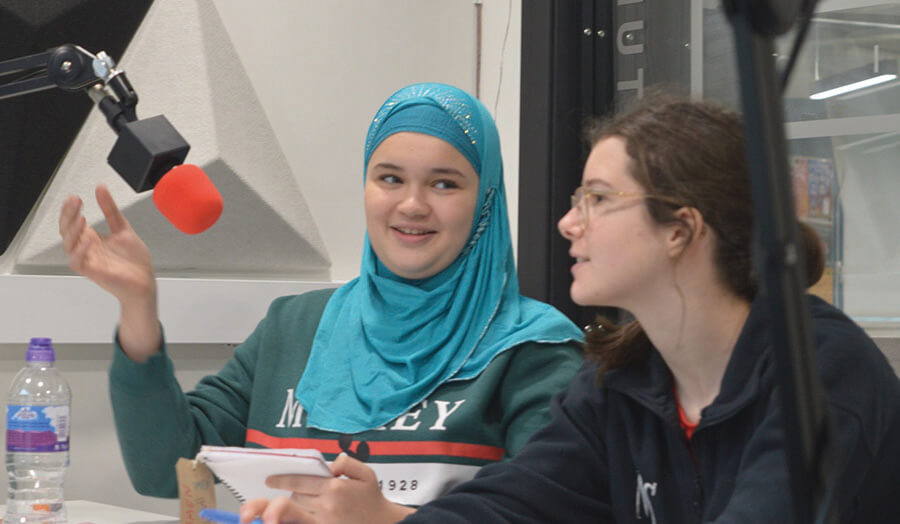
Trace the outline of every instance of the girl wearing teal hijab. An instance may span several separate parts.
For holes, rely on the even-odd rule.
[[[415,84],[393,94],[371,120],[364,156],[365,205],[367,224],[360,276],[342,287],[275,299],[261,322],[219,373],[203,378],[192,392],[183,393],[174,375],[156,310],[156,290],[149,253],[102,186],[96,194],[112,234],[101,236],[80,215],[80,200],[71,196],[63,206],[59,225],[71,267],[101,285],[120,300],[121,316],[110,374],[110,392],[120,446],[129,475],[139,494],[176,496],[174,464],[179,457],[194,457],[201,445],[318,449],[331,463],[335,478],[314,478],[295,475],[269,479],[269,484],[293,492],[293,501],[320,521],[391,521],[473,477],[482,465],[511,457],[549,417],[549,399],[571,381],[581,364],[579,330],[553,307],[520,296],[512,253],[498,135],[491,116],[479,101],[457,88],[439,84]]]
[[[463,156],[478,175],[476,213],[465,245],[450,266],[429,277],[412,281],[398,276],[382,264],[366,234],[360,276],[334,292],[317,329],[308,366],[295,391],[298,399],[309,414],[308,425],[347,434],[377,428],[407,411],[445,382],[466,380],[478,375],[499,354],[528,341],[554,343],[580,340],[580,331],[555,308],[520,295],[512,252],[498,132],[490,115],[482,103],[456,87],[433,83],[406,86],[388,99],[374,116],[366,140],[364,163],[367,168],[373,153],[386,138],[407,131],[432,136],[451,144]]]

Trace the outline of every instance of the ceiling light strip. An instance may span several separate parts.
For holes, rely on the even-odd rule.
[[[821,100],[844,94],[880,84],[897,79],[897,74],[884,74],[860,81],[848,84],[810,95],[809,99],[816,100]]]

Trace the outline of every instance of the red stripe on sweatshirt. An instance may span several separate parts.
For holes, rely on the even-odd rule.
[[[502,460],[505,449],[497,447],[484,445],[441,441],[365,441],[368,445],[372,456],[400,456],[407,455],[412,456],[425,455],[448,456],[497,461]],[[292,438],[275,437],[254,429],[247,429],[246,442],[260,445],[269,448],[287,448],[316,449],[325,454],[338,454],[343,451],[335,439]]]

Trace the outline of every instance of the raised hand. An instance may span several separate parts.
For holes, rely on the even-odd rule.
[[[120,302],[122,314],[119,330],[119,343],[132,360],[142,361],[159,349],[161,338],[157,310],[156,282],[149,250],[132,228],[115,203],[106,186],[98,185],[94,194],[110,229],[110,235],[102,235],[88,225],[82,213],[82,200],[75,196],[69,196],[62,205],[59,221],[59,230],[63,240],[63,247],[73,271],[88,278],[116,297]]]
[[[266,484],[270,487],[293,491],[291,498],[259,499],[248,502],[241,507],[241,522],[249,522],[255,517],[260,517],[265,524],[287,523],[308,524],[341,523],[393,523],[399,521],[415,510],[388,501],[382,494],[374,471],[365,464],[342,453],[330,466],[335,477],[328,478],[303,475],[277,475],[268,478]]]

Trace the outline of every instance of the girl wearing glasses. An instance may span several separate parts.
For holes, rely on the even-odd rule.
[[[474,480],[421,509],[407,522],[652,523],[716,522],[721,523],[793,522],[792,503],[779,396],[769,335],[770,320],[751,261],[753,219],[745,148],[739,116],[713,106],[655,96],[597,128],[592,146],[572,208],[559,222],[559,230],[571,243],[573,300],[584,305],[614,306],[627,310],[635,319],[621,326],[601,320],[585,335],[589,362],[569,388],[553,402],[553,418],[512,461],[484,468]],[[896,522],[900,511],[900,385],[890,365],[870,338],[840,311],[814,296],[808,296],[817,365],[835,434],[830,479],[837,484],[831,495],[842,522],[873,523]],[[806,245],[806,256],[821,273],[821,245],[816,239]],[[282,514],[290,516],[288,504],[282,503]]]
[[[114,294],[123,306],[109,382],[119,440],[130,477],[138,492],[158,496],[176,496],[175,461],[180,457],[193,457],[202,445],[318,448],[331,461],[335,479],[293,475],[268,479],[269,485],[291,491],[300,511],[326,521],[394,522],[420,505],[473,476],[482,465],[511,457],[534,431],[549,421],[549,398],[570,383],[582,363],[577,344],[582,332],[553,307],[520,296],[512,255],[498,134],[491,116],[479,101],[457,88],[440,84],[415,84],[393,94],[373,117],[365,145],[364,202],[367,227],[360,276],[342,287],[276,299],[261,322],[219,374],[202,379],[193,392],[182,393],[174,377],[157,316],[155,282],[149,253],[102,186],[96,193],[112,233],[106,238],[85,224],[77,197],[70,197],[61,209],[60,228],[71,267]]]

